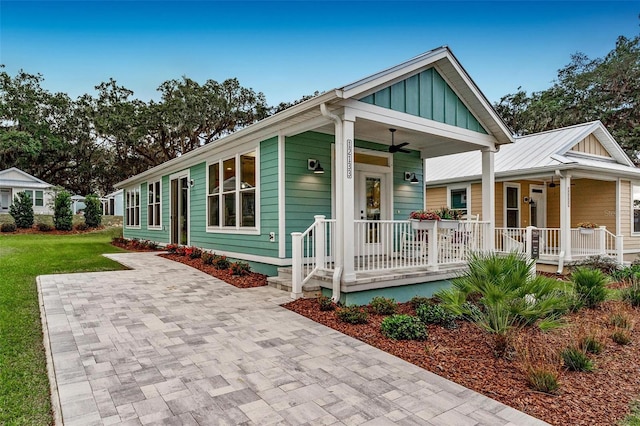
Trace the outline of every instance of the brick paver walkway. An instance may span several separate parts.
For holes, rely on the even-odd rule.
[[[279,306],[288,299],[288,294],[272,288],[238,289],[191,268],[147,253],[133,253],[108,256],[132,268],[126,271],[40,276],[38,281],[54,403],[58,424],[73,425],[125,424],[218,425],[228,424],[465,425],[541,425],[545,423],[322,325],[313,322]]]

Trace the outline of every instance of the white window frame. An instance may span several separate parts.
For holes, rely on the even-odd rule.
[[[250,149],[239,150],[234,154],[207,161],[206,166],[205,218],[206,232],[210,233],[233,234],[260,235],[260,154],[259,145]],[[224,173],[223,166],[224,162],[231,159],[235,159],[236,177],[240,177],[241,169],[240,157],[255,152],[255,226],[251,227],[241,227],[238,213],[235,226],[210,226],[208,221],[209,217],[209,196],[217,196],[222,200],[223,190],[214,195],[210,195],[210,191],[209,184],[210,180],[209,175],[210,165],[219,164],[219,180],[222,184]],[[236,179],[234,192],[235,194],[235,212],[242,212],[241,199],[240,179]],[[219,217],[219,223],[222,224],[222,217]],[[221,207],[219,214],[224,214]],[[222,208],[222,202],[218,203]]]
[[[640,215],[640,204],[637,209],[634,205],[635,196],[634,195],[634,188],[637,187],[638,189],[638,201],[640,201],[640,182],[635,182],[631,181],[630,208],[630,224],[631,234],[635,236],[640,235],[640,231],[636,231],[635,228],[634,223],[635,211],[638,210]]]
[[[140,223],[141,215],[140,195],[141,191],[141,185],[130,189],[125,189],[124,200],[126,204],[125,209],[125,227],[128,229],[140,229],[141,227]],[[137,225],[136,222],[134,219],[134,224],[129,224],[130,220],[132,213],[134,218],[137,218]],[[131,205],[131,199],[137,200],[137,205]]]
[[[515,210],[515,209],[507,207],[507,188],[513,188],[517,189],[517,201],[518,221],[516,228],[520,228],[522,221],[521,195],[521,183],[504,182],[503,187],[503,217],[504,227],[506,228],[508,227],[507,223],[508,223],[507,211],[510,210]]]
[[[463,214],[470,215],[471,213],[471,187],[470,183],[465,185],[455,185],[447,186],[447,208],[453,209],[452,205],[452,201],[451,192],[464,189],[466,192],[466,212]],[[454,209],[457,210],[463,210],[461,209]]]
[[[24,189],[25,190],[21,191],[29,194],[32,201],[32,206],[35,207],[44,207],[44,190]],[[42,204],[37,206],[36,201],[37,197],[36,196],[36,192],[38,192],[42,193]]]
[[[147,182],[147,229],[152,230],[162,230],[162,217],[163,213],[162,208],[162,183],[161,179],[153,181]],[[155,207],[158,206],[159,215],[157,218],[153,215],[153,223],[149,224],[150,219],[156,210]],[[151,198],[151,194],[150,187],[153,187],[153,193],[154,199]],[[157,188],[157,194],[155,193]],[[158,201],[155,201],[156,197]],[[159,197],[156,196],[159,194]]]

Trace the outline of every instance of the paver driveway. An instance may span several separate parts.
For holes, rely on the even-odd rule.
[[[38,278],[54,403],[59,423],[67,425],[118,424],[187,424],[210,425],[233,424],[326,424],[515,425],[536,425],[544,423],[352,338],[300,316],[278,305],[288,300],[288,294],[271,288],[238,289],[187,266],[146,253],[115,254],[109,257],[132,268],[126,271],[42,276]]]

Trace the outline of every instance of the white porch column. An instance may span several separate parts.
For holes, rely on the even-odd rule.
[[[492,251],[495,250],[495,172],[494,168],[495,148],[486,148],[482,150],[482,221],[488,221],[489,225],[485,237],[485,248]]]
[[[343,164],[342,170],[338,167],[338,173],[343,173],[342,180],[342,209],[338,213],[338,218],[342,220],[343,226],[342,231],[342,236],[338,237],[343,249],[343,282],[350,282],[355,281],[355,267],[354,260],[355,252],[354,248],[355,240],[354,230],[355,198],[355,179],[354,156],[355,141],[354,132],[354,119],[350,119],[345,117],[342,124],[343,152],[342,158]]]
[[[560,240],[560,247],[561,253],[564,252],[564,261],[572,261],[571,244],[571,190],[570,192],[571,184],[571,175],[562,176],[561,174],[560,179],[560,231],[561,235]]]

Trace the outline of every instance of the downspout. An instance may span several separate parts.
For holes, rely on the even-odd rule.
[[[334,262],[334,273],[332,283],[332,300],[337,303],[340,299],[340,290],[343,261],[343,238],[344,218],[341,217],[343,210],[343,185],[338,183],[338,178],[342,182],[344,174],[343,148],[344,144],[342,133],[343,123],[340,117],[330,112],[324,102],[320,106],[320,110],[323,116],[333,121],[335,125],[335,148],[336,160],[335,164],[337,165],[334,176],[336,177],[335,187],[336,195],[336,222],[334,239],[337,235],[339,239],[335,245]]]

